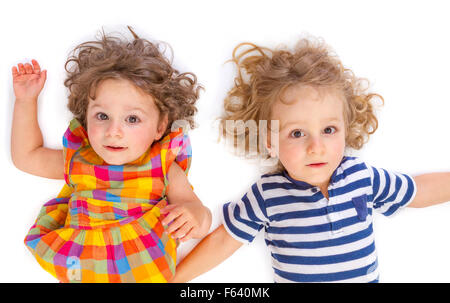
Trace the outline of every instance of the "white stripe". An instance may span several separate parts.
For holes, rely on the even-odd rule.
[[[377,279],[379,275],[378,267],[376,268],[366,275],[357,277],[350,279],[342,280],[338,281],[322,282],[320,283],[364,283],[371,282]],[[280,276],[274,272],[274,281],[277,283],[295,283],[295,281],[292,281],[284,278]]]
[[[276,247],[271,245],[271,249],[273,253],[291,256],[303,256],[307,257],[310,256],[321,257],[337,255],[343,254],[359,250],[368,246],[374,242],[374,239],[372,235],[359,240],[353,242],[335,246],[331,247],[316,248],[306,249],[291,247],[293,248]]]
[[[273,258],[273,262],[272,263],[273,267],[282,271],[294,273],[313,274],[326,274],[335,273],[353,270],[361,268],[368,266],[376,261],[377,257],[376,251],[369,255],[362,258],[340,263],[333,264],[319,265],[312,265],[292,264],[282,263]]]
[[[368,215],[365,221],[357,224],[352,225],[342,228],[342,233],[336,235],[329,231],[320,232],[307,234],[286,234],[266,233],[265,237],[269,240],[283,240],[289,242],[310,242],[323,241],[327,240],[334,239],[355,233],[363,230],[369,226],[372,222],[372,216]]]

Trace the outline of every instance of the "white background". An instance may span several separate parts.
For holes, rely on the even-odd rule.
[[[23,173],[13,166],[10,155],[10,134],[14,97],[12,87],[11,66],[36,58],[48,73],[47,82],[39,100],[39,119],[46,147],[61,148],[61,139],[71,117],[66,107],[67,93],[63,83],[65,77],[64,64],[72,48],[82,42],[94,39],[102,27],[108,32],[115,31],[126,33],[126,25],[132,25],[140,37],[166,41],[174,48],[174,65],[179,71],[193,71],[205,88],[198,103],[197,128],[190,133],[193,148],[193,160],[189,178],[198,196],[212,210],[214,218],[211,230],[218,226],[220,206],[225,202],[238,199],[259,176],[258,165],[234,156],[218,141],[213,119],[220,115],[223,97],[232,84],[234,67],[225,60],[230,59],[233,48],[240,42],[248,41],[271,47],[281,44],[293,45],[304,34],[321,37],[334,48],[344,64],[358,75],[371,81],[373,91],[385,97],[385,105],[379,111],[379,129],[362,150],[352,154],[363,157],[371,165],[414,175],[427,172],[450,171],[449,114],[450,22],[445,1],[282,1],[110,1],[7,1],[0,8],[1,49],[0,64],[0,157],[2,198],[0,206],[0,282],[58,282],[41,268],[23,244],[23,239],[34,221],[42,204],[56,196],[63,184],[62,180],[48,180]],[[381,282],[450,282],[450,219],[450,203],[423,209],[406,209],[389,219],[376,214],[374,224]],[[270,258],[261,233],[251,245],[246,245],[217,267],[192,282],[273,282]],[[180,246],[179,259],[183,258],[197,241]]]

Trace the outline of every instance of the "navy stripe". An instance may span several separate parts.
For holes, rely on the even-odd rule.
[[[390,186],[390,180],[389,175],[387,171],[383,169],[381,169],[384,174],[385,180],[385,186],[381,194],[378,198],[374,200],[374,208],[377,208],[377,204],[375,204],[379,201],[383,201],[387,196],[389,192]],[[382,177],[380,174],[380,178]],[[380,183],[381,185],[381,182]]]
[[[240,238],[250,242],[254,239],[254,236],[252,236],[249,234],[242,231],[234,226],[231,222],[228,211],[228,207],[230,203],[228,203],[223,206],[223,212],[224,222],[230,231],[235,235]]]
[[[265,191],[273,189],[284,189],[288,190],[293,189],[299,190],[298,186],[290,182],[269,182],[267,183],[263,183],[262,186],[263,191]]]
[[[349,201],[335,205],[329,206],[325,206],[321,208],[315,209],[311,209],[281,213],[277,213],[269,217],[270,222],[277,222],[285,220],[318,217],[326,215],[331,212],[338,212],[343,211],[354,208],[354,205],[352,201]]]
[[[371,244],[361,249],[346,253],[333,255],[321,256],[297,256],[277,254],[272,254],[273,257],[280,262],[284,263],[302,265],[323,265],[340,263],[355,260],[366,257],[373,253],[375,250],[375,246],[373,241]]]
[[[373,187],[372,193],[373,191],[372,197],[370,197],[370,201],[374,201],[374,199],[377,195],[380,187],[380,177],[378,172],[379,171],[374,168],[372,168],[373,174],[373,180],[372,189]]]
[[[261,219],[258,218],[254,212],[250,201],[248,198],[247,194],[246,193],[242,199],[243,205],[244,203],[245,210],[249,218],[254,222],[262,222]],[[237,213],[237,217],[238,215],[241,220],[238,221],[242,221],[244,220],[240,217],[240,213],[238,212]],[[239,206],[240,205],[236,205],[237,209]],[[237,210],[235,208],[235,214]],[[250,225],[249,225],[250,227],[252,226]]]
[[[409,176],[403,175],[406,177],[408,184],[407,190],[401,201],[397,203],[392,205],[387,211],[382,214],[388,216],[389,216],[393,214],[398,208],[406,204],[411,198],[414,191],[414,185],[412,180]]]
[[[334,196],[344,195],[345,194],[360,188],[366,187],[370,186],[371,182],[369,177],[366,178],[357,180],[353,182],[349,183],[344,186],[337,188],[333,189]]]
[[[330,273],[316,274],[312,274],[292,273],[284,271],[274,268],[275,273],[280,276],[286,279],[297,282],[330,282],[344,280],[358,277],[365,276],[369,273],[374,271],[377,266],[377,262],[376,261],[371,264],[358,269],[340,272]]]
[[[270,198],[269,197],[266,201],[266,207],[268,208],[273,206],[284,205],[288,204],[301,202],[306,203],[313,203],[318,201],[322,199],[323,195],[319,192],[316,193],[310,196],[305,195],[303,196],[286,195],[278,197]]]
[[[332,247],[352,243],[363,239],[370,236],[373,231],[371,223],[370,226],[363,230],[352,234],[335,239],[325,240],[320,241],[300,242],[290,242],[282,240],[274,240],[270,241],[266,240],[266,244],[269,246],[284,248],[312,249],[328,247]]]
[[[297,226],[281,227],[269,226],[267,229],[267,233],[280,234],[308,234],[324,232],[333,230],[337,230],[362,222],[356,215],[352,217],[346,218],[338,221],[321,224],[309,226]],[[372,210],[368,208],[368,214],[372,216]]]
[[[383,199],[377,199],[377,200],[374,204],[374,208],[380,208],[387,203],[390,204],[396,200],[398,194],[400,189],[401,189],[402,184],[401,180],[399,176],[395,175],[395,181],[394,190],[390,196],[386,197],[382,200]],[[386,187],[386,189],[389,189],[389,187]],[[398,207],[397,205],[396,210]],[[395,206],[395,204],[392,205]]]
[[[266,218],[268,217],[267,214],[265,203],[265,202],[262,196],[259,191],[258,187],[256,182],[254,185],[253,183],[252,190],[253,194],[257,201],[260,209],[262,213],[263,213]]]
[[[250,221],[241,217],[241,213],[240,206],[236,204],[233,212],[233,216],[235,220],[249,227],[254,230],[259,231],[262,227],[262,225],[257,223],[254,221]]]
[[[357,164],[347,168],[340,174],[335,176],[332,180],[334,182],[338,182],[346,177],[350,176],[350,175],[360,171],[362,171],[366,169],[366,165],[363,163],[359,163]]]

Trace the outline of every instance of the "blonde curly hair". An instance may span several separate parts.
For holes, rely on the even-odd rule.
[[[68,108],[86,129],[86,115],[89,99],[95,99],[96,88],[105,79],[121,79],[128,80],[148,94],[152,95],[161,115],[168,117],[168,124],[164,135],[170,132],[172,123],[177,120],[187,121],[191,129],[195,126],[193,117],[197,110],[195,104],[199,96],[199,90],[203,88],[197,82],[196,76],[191,72],[180,73],[173,67],[170,60],[164,56],[162,49],[171,48],[168,44],[160,42],[154,43],[140,37],[128,26],[133,37],[131,41],[111,35],[106,35],[103,31],[99,40],[86,42],[76,46],[65,65],[67,77],[64,83],[70,93],[69,97]]]
[[[382,96],[374,93],[368,93],[369,82],[365,79],[356,77],[350,69],[344,67],[339,59],[323,41],[313,38],[304,38],[299,41],[292,51],[285,47],[274,50],[247,42],[237,45],[233,52],[231,61],[237,66],[237,75],[234,80],[234,85],[225,97],[224,104],[225,113],[219,120],[222,130],[220,134],[223,138],[231,133],[234,138],[234,148],[239,149],[237,142],[240,135],[245,135],[244,152],[248,152],[252,134],[246,129],[244,134],[239,134],[237,129],[227,129],[226,121],[255,121],[258,125],[259,121],[270,121],[272,106],[281,96],[286,89],[295,85],[303,85],[318,88],[330,88],[342,93],[345,100],[344,109],[344,118],[346,126],[346,146],[355,149],[361,149],[368,139],[378,128],[378,123],[372,102],[376,97],[384,103]],[[262,145],[258,144],[257,156],[268,158],[267,152]],[[281,163],[278,163],[278,171],[282,169]],[[259,135],[262,131],[257,124]]]

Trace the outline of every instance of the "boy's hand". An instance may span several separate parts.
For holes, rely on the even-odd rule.
[[[17,67],[15,65],[12,69],[13,82],[14,92],[17,100],[27,100],[31,99],[36,100],[43,87],[46,80],[47,72],[46,70],[41,71],[41,69],[37,61],[33,59],[31,62],[33,64],[25,63],[26,64],[19,63]]]
[[[204,222],[203,217],[205,212],[203,205],[198,203],[192,202],[188,202],[181,204],[175,204],[169,205],[160,210],[162,214],[168,214],[162,221],[162,225],[169,225],[167,232],[172,235],[172,237],[180,239],[181,242],[184,242],[196,236],[198,232],[201,228],[201,222]]]

